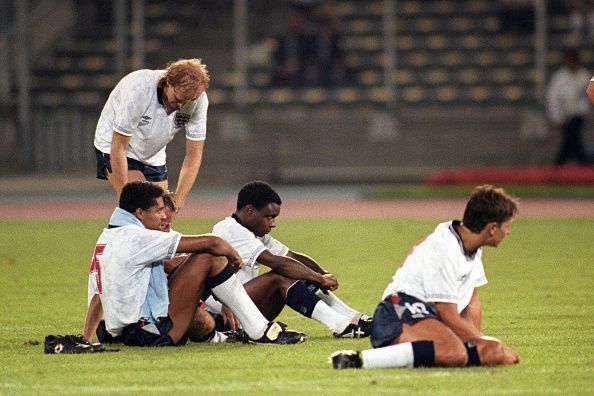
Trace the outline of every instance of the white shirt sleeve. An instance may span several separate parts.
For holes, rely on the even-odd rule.
[[[150,265],[155,262],[166,259],[170,259],[174,257],[180,240],[182,236],[180,233],[172,231],[168,233],[152,230],[140,229],[133,241],[135,249],[130,250],[130,262],[141,265]]]
[[[267,249],[272,253],[279,256],[284,256],[289,252],[289,248],[273,237],[269,234],[266,234],[263,238],[262,242]]]
[[[196,101],[194,110],[188,122],[185,126],[186,134],[186,138],[190,140],[200,141],[206,139],[206,131],[207,111],[209,103],[207,96],[205,91]]]
[[[132,75],[121,80],[113,91],[113,111],[115,115],[113,125],[114,130],[126,136],[132,136],[140,121],[140,118],[149,105],[150,101],[151,95],[156,94],[156,87],[147,85],[144,81],[144,78],[140,79],[138,75]],[[146,88],[151,88],[152,92],[148,92]]]

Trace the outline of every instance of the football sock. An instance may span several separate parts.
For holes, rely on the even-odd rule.
[[[422,366],[426,366],[430,367],[435,365],[434,348],[432,341],[417,341],[413,342],[408,342],[375,349],[361,351],[363,364],[363,368],[401,368],[405,367],[409,368]]]
[[[228,265],[221,273],[207,279],[207,283],[218,300],[229,308],[233,312],[250,338],[255,339],[260,339],[263,335],[268,325],[268,321],[257,308],[246,292],[241,283],[234,274],[232,266]]]
[[[467,341],[469,342],[464,342],[464,345],[466,349],[468,355],[468,359],[467,366],[480,366],[481,364],[478,352],[476,343],[473,341]]]
[[[285,304],[297,312],[311,319],[315,305],[321,300],[317,296],[304,286],[303,282],[297,281],[290,286],[287,290]]]
[[[312,292],[301,282],[296,282],[287,289],[286,305],[303,315],[321,322],[335,332],[340,333],[345,330],[350,323],[351,318],[340,314],[331,308]]]
[[[329,291],[325,293],[321,290],[316,291],[316,295],[330,307],[337,312],[345,316],[351,317],[351,318],[360,313],[357,311],[351,308],[347,305],[341,300],[333,293]]]

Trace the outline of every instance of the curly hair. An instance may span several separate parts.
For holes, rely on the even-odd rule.
[[[237,206],[235,207],[239,210],[248,205],[254,206],[257,210],[261,210],[262,208],[270,203],[274,203],[281,205],[282,202],[280,197],[268,183],[261,181],[253,181],[243,186],[238,195]]]
[[[196,100],[202,93],[208,89],[210,78],[209,73],[206,68],[201,59],[182,59],[169,63],[166,68],[165,75],[160,79],[160,84],[165,83],[175,88],[188,100]]]
[[[156,200],[164,195],[164,190],[159,186],[150,182],[144,181],[133,181],[124,185],[119,198],[119,207],[124,210],[133,213],[139,208],[146,211],[152,206],[156,205]]]
[[[517,198],[511,197],[501,188],[497,188],[491,185],[484,185],[476,187],[467,204],[464,213],[462,223],[473,232],[477,233],[481,232],[488,223],[493,222],[500,224],[516,216],[518,212],[518,202]]]

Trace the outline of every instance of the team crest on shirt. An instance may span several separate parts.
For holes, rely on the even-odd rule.
[[[182,113],[178,111],[175,116],[174,121],[174,126],[178,128],[179,128],[187,124],[190,118],[190,114]]]

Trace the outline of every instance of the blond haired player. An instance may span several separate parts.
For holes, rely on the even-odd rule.
[[[136,180],[146,180],[156,183],[168,191],[168,177],[166,165],[166,146],[178,132],[183,130],[186,138],[186,153],[181,167],[175,194],[178,210],[182,207],[198,175],[201,164],[206,133],[206,125],[208,102],[206,91],[209,85],[210,77],[205,65],[198,59],[182,59],[168,65],[165,70],[150,70],[146,69],[135,71],[122,78],[113,90],[104,106],[96,128],[94,143],[97,160],[97,178],[109,180],[118,196],[125,182]]]

